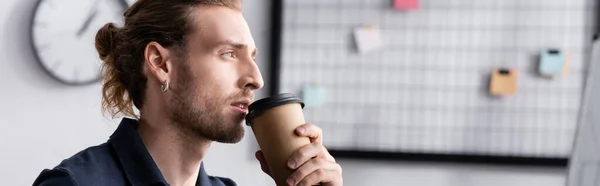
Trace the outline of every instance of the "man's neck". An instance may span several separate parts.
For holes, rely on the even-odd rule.
[[[139,124],[138,131],[142,140],[159,169],[166,180],[170,185],[177,186],[194,186],[197,180],[202,160],[204,156],[211,144],[210,140],[194,138],[194,135],[187,135],[174,123],[164,116],[156,115],[142,115]]]

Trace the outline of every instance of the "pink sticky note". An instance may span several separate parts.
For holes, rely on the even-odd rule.
[[[395,9],[402,10],[409,10],[418,9],[419,5],[419,0],[394,0],[394,3]]]

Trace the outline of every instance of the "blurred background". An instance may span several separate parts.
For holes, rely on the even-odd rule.
[[[593,37],[598,30],[599,4],[596,0],[509,0],[503,1],[475,0],[244,0],[244,12],[259,50],[258,62],[266,82],[266,87],[257,93],[257,98],[280,92],[292,92],[302,97],[306,103],[306,120],[323,128],[325,144],[343,167],[345,185],[498,186],[596,186],[600,185],[600,165],[595,116],[600,115],[594,105],[600,106],[600,99],[593,97],[600,93],[595,76],[600,76],[592,62],[597,62]],[[30,185],[43,168],[53,168],[62,160],[87,147],[105,142],[121,120],[104,117],[101,112],[101,85],[96,78],[99,64],[93,43],[95,32],[107,22],[120,23],[123,10],[136,0],[6,0],[0,2],[0,94],[0,174],[7,185]],[[251,131],[247,130],[246,138],[237,145],[214,144],[205,160],[206,171],[211,175],[230,177],[241,185],[274,185],[270,178],[263,174],[253,154],[258,148]]]

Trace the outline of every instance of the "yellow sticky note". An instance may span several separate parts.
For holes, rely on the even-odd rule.
[[[564,76],[568,75],[571,62],[570,55],[569,53],[565,53],[565,55],[566,57],[564,66],[562,70],[563,70],[562,72],[562,76]]]
[[[495,95],[512,95],[516,93],[517,89],[517,85],[518,73],[516,69],[495,69],[492,73],[490,83],[490,94]]]

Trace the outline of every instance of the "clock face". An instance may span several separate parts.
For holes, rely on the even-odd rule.
[[[33,47],[39,61],[44,69],[54,78],[66,84],[73,85],[77,85],[88,84],[96,82],[100,79],[100,69],[101,61],[95,48],[95,36],[98,30],[107,23],[111,22],[121,25],[124,10],[132,3],[128,0],[40,0],[33,17],[31,32]]]

